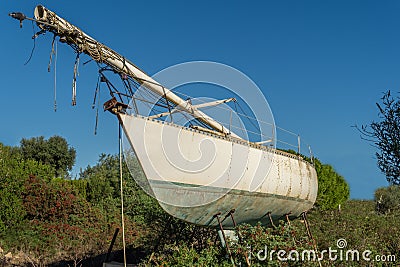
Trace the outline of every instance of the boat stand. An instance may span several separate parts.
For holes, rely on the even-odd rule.
[[[226,237],[225,231],[229,231],[228,230],[224,230],[223,227],[222,223],[226,218],[231,217],[232,220],[235,227],[236,229],[236,223],[234,219],[233,214],[235,210],[233,209],[225,216],[223,220],[220,219],[221,212],[216,213],[216,214],[212,217],[217,219],[219,228],[218,233],[222,246],[223,247],[225,247],[231,261],[232,265],[232,266],[236,266],[230,249],[229,243]]]
[[[290,228],[291,221],[290,223],[290,220],[289,215],[292,213],[290,212],[285,214],[286,220]]]
[[[230,210],[221,222],[222,224],[229,216],[231,219],[235,230],[237,230],[237,234],[236,232],[238,242],[241,243],[241,237],[240,232],[237,228],[237,224],[234,218],[235,209],[231,209],[233,210]],[[235,237],[232,239],[236,240],[236,237]],[[232,236],[230,237],[232,238]]]
[[[301,214],[306,230],[308,236],[313,245],[313,247],[316,253],[318,252],[318,250],[317,246],[316,241],[313,236],[311,231],[309,223],[307,217],[307,213],[306,211]],[[320,267],[322,267],[322,265],[320,261],[318,259],[318,263]]]
[[[104,262],[104,263],[108,263],[110,260],[110,258],[112,251],[114,245],[118,234],[120,229],[118,228],[117,227],[114,233],[113,237],[108,250],[105,261]]]

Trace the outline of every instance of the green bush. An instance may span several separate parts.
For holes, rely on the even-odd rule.
[[[0,238],[5,231],[9,231],[16,227],[24,220],[25,212],[22,203],[22,198],[21,193],[22,193],[25,181],[29,176],[31,174],[39,175],[46,178],[47,180],[51,179],[53,171],[53,167],[31,160],[24,160],[18,150],[14,148],[6,146],[0,143],[0,221]]]
[[[396,185],[393,185],[388,187],[378,188],[375,192],[375,196],[376,208],[379,213],[384,213],[382,214],[398,212],[400,211],[400,186]]]

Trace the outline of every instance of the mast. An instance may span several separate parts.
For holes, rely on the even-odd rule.
[[[156,81],[135,65],[124,57],[88,35],[80,29],[41,5],[37,5],[34,11],[34,14],[38,27],[45,31],[51,32],[60,38],[60,42],[66,43],[72,47],[77,51],[87,54],[97,62],[106,64],[117,72],[127,75],[143,86],[162,97],[175,104],[177,109],[182,110],[190,114],[198,120],[204,123],[216,131],[228,135],[238,138],[241,138],[233,133],[227,128],[195,107],[190,103],[181,98],[165,87]]]

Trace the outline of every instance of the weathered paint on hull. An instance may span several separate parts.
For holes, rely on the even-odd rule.
[[[213,219],[214,215],[220,212],[223,217],[231,210],[235,209],[234,217],[237,223],[253,223],[259,221],[265,224],[270,223],[266,213],[271,213],[272,218],[276,220],[289,213],[294,217],[311,208],[316,200],[318,186],[316,173],[313,166],[296,156],[273,149],[259,146],[240,140],[228,139],[172,124],[142,117],[120,114],[119,117],[127,137],[141,165],[153,192],[163,209],[173,216],[192,223],[202,225],[216,225],[217,221]],[[232,221],[228,219],[223,223],[225,227],[232,227]]]
[[[232,189],[226,194],[215,202],[206,205],[195,207],[181,207],[170,205],[160,202],[161,207],[170,214],[176,217],[189,222],[200,225],[217,226],[218,222],[214,215],[220,213],[222,220],[232,209],[236,209],[233,214],[236,224],[245,223],[253,224],[260,222],[265,225],[269,225],[270,221],[268,215],[269,211],[274,221],[285,218],[285,215],[290,211],[290,218],[298,217],[303,212],[308,210],[312,207],[313,202],[296,198],[270,194],[244,191]],[[202,191],[193,191],[188,187],[183,189],[182,188],[172,194],[174,195],[181,196],[180,200],[185,201],[185,196],[190,195],[194,198],[201,198],[203,194],[215,194],[218,196],[222,190],[219,188],[212,188],[210,187],[202,188]],[[157,192],[156,195],[169,195],[177,188],[171,187],[168,183],[150,182],[153,190]],[[222,222],[225,229],[233,228],[233,222],[229,217]]]

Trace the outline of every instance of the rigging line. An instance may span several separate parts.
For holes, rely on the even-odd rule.
[[[254,134],[260,136],[262,140],[262,138],[273,138],[268,136],[261,133],[248,130],[244,128],[243,123],[241,128],[233,125],[232,124],[232,128],[238,129],[242,131],[243,134],[247,133],[246,132]],[[153,105],[154,103],[144,99],[144,95],[143,97],[142,92],[148,92],[146,91],[138,90],[137,93],[139,95],[143,98],[142,99],[137,97],[132,97],[133,100],[137,100],[145,103],[145,104],[149,103]],[[195,119],[196,118],[191,116],[193,115],[191,114],[186,111],[178,109],[178,110],[174,111],[184,116],[188,119],[188,117],[191,117]],[[153,106],[147,105],[150,110],[151,108],[150,116],[151,114],[155,115],[159,113],[161,113],[162,112],[157,109],[156,110],[154,105]],[[209,126],[204,123],[200,121],[197,121],[198,124],[205,128],[210,129]],[[229,124],[215,120],[218,122],[222,125],[227,127],[228,129],[229,125]],[[163,108],[168,108],[165,106],[163,106],[158,103],[154,104],[158,106],[159,106]],[[189,123],[192,125],[192,122]]]
[[[245,132],[253,134],[258,136],[261,137],[261,140],[259,141],[263,141],[262,138],[272,138],[273,137],[264,134],[258,133],[260,132],[256,132],[249,130],[245,129],[247,128],[243,128],[241,127],[232,125],[231,127],[239,130],[245,131]],[[224,123],[220,122],[221,124],[225,126],[229,126],[229,124],[228,123]]]
[[[276,126],[276,128],[282,131],[290,134],[293,135],[297,136],[298,134],[295,133],[280,127]]]
[[[291,147],[296,148],[297,148],[297,146],[284,141],[278,140],[276,141],[279,143],[284,144]]]
[[[124,89],[126,95],[130,94],[131,92],[130,93],[129,88],[126,83],[127,77],[125,74],[121,74],[119,75],[121,80],[121,81],[123,85],[123,89]]]
[[[72,87],[72,106],[75,106],[76,104],[76,81],[78,74],[79,76],[78,71],[79,59],[80,53],[78,52],[75,60],[74,67],[74,71]]]
[[[97,83],[96,85],[95,92],[92,105],[92,109],[94,109],[95,108],[97,96],[99,88],[100,82],[100,75],[99,73]]]
[[[152,106],[158,106],[167,109],[167,106],[159,103],[155,103],[151,101],[146,99],[141,95],[143,98],[136,97],[132,97],[123,93],[117,92],[112,92],[111,90],[110,94],[111,92],[113,97],[114,95],[115,94],[120,96],[124,96],[133,100],[141,101],[141,102],[149,104],[152,104]],[[140,94],[140,92],[136,93],[139,94]],[[150,105],[147,106],[150,107]]]
[[[236,114],[246,118],[250,120],[257,121],[259,123],[270,125],[274,125],[272,123],[259,120],[253,117],[249,116],[245,113],[236,112]],[[230,111],[230,109],[223,106],[215,106],[212,108],[216,108],[225,110]],[[176,92],[176,90],[174,93],[179,96],[191,97],[188,95],[180,92]],[[207,101],[196,99],[199,101],[203,103],[207,103]]]
[[[24,64],[25,65],[27,65],[30,61],[33,55],[33,53],[35,49],[36,44],[36,40],[34,28],[34,24],[32,20],[32,28],[34,35],[32,38],[33,40],[33,45],[30,55],[28,59]]]
[[[170,121],[173,122],[172,114],[170,105],[168,100],[166,96],[165,87],[162,87],[164,95],[164,97],[166,101],[168,108],[168,110],[170,114]]]
[[[128,94],[121,93],[113,84],[102,72],[103,70],[100,71],[102,78],[103,78],[105,83],[106,83],[109,90],[111,96],[114,97],[114,94],[118,95],[120,101],[123,102],[124,102],[122,96],[124,96],[128,98],[128,99],[133,97]],[[126,87],[125,90],[126,92]]]
[[[119,136],[119,163],[120,183],[120,188],[121,208],[121,217],[122,231],[123,249],[124,261],[124,265],[125,267],[127,266],[126,259],[126,250],[125,231],[124,212],[124,202],[123,185],[123,181],[122,162],[122,141],[121,128],[121,124],[122,123],[118,122]]]
[[[92,61],[94,60],[92,59],[91,59],[87,60],[87,61],[82,64],[85,65],[91,62]]]
[[[246,130],[245,127],[241,119],[239,119],[239,121],[240,127],[244,127],[242,129],[242,133],[243,135],[248,137],[246,133],[247,128]],[[238,112],[237,108],[239,104],[238,104],[236,100],[234,103],[234,107],[237,114]],[[234,127],[232,124],[231,127]]]
[[[96,116],[95,120],[95,124],[94,135],[97,135],[98,123],[99,114],[100,96],[100,75],[99,75],[97,84],[95,92],[94,101],[92,106],[92,110],[95,106],[97,100]]]
[[[248,119],[253,126],[257,129],[257,126],[252,122],[255,121],[259,124],[271,125],[271,126],[275,125],[272,123],[263,121],[247,115],[244,111],[242,107],[238,104],[243,113],[238,112],[237,108],[235,108],[235,113],[240,117],[242,117]],[[214,106],[209,108],[216,108],[228,111],[230,112],[232,110],[223,106]],[[174,93],[180,96],[191,97],[188,95],[183,93],[177,92]],[[297,136],[298,135],[282,128],[278,127],[278,128],[288,132],[292,134]],[[207,101],[196,99],[203,103],[207,103]]]
[[[110,83],[108,79],[106,79],[105,82],[109,90],[110,95],[113,97],[114,97],[114,93],[116,93],[112,90],[115,89],[111,83]],[[120,98],[121,100],[121,96],[119,96]]]
[[[115,92],[116,95],[117,94],[121,102],[123,102],[122,96],[121,95],[118,90],[113,84],[112,82],[107,79],[106,83],[107,85],[112,87],[114,91],[113,92],[113,96]],[[110,91],[112,91],[111,88]]]
[[[260,129],[260,125],[255,125],[253,121],[249,119],[248,120],[253,126],[254,127],[256,128],[254,129]],[[239,103],[237,103],[237,106],[240,108],[241,112],[245,113],[243,109]],[[257,119],[256,121],[258,122]]]
[[[137,104],[135,98],[134,100],[134,95],[131,83],[132,82],[128,79],[126,82],[130,92],[131,92],[131,101],[133,102],[133,106],[134,108],[135,114],[139,114]],[[134,85],[133,85],[134,87],[136,86]]]
[[[190,126],[189,127],[193,126],[192,119],[189,115],[190,114],[185,113],[181,112],[183,113],[179,113],[181,111],[177,111],[178,113],[182,115],[182,118],[179,120],[176,119],[176,117],[175,117],[175,121],[176,123],[180,123],[184,120],[186,120],[186,123],[189,123]]]
[[[47,69],[49,73],[51,69],[51,67],[52,59],[55,52],[54,50],[55,42],[56,35],[54,33],[52,42],[51,46],[51,50],[49,60],[48,67]]]
[[[153,94],[146,90],[139,89],[138,91],[137,91],[140,96],[144,99],[146,99],[146,95],[148,99],[150,99],[149,101],[145,101],[148,103],[153,105],[147,105],[147,107],[151,110],[152,110],[160,98],[157,94],[157,96]],[[167,108],[167,106],[164,107]]]
[[[57,43],[55,43],[54,52],[54,110],[56,113],[57,109],[57,54],[58,48]]]
[[[144,89],[140,89],[140,91],[145,93],[148,97],[154,100],[154,102],[158,101],[158,99],[162,98],[162,96],[158,96],[160,95],[154,93],[146,88],[146,87],[143,86],[139,87]]]
[[[94,135],[97,135],[98,124],[99,118],[99,109],[100,101],[98,98],[97,103],[96,113],[95,124],[95,128]],[[98,96],[100,99],[100,93],[99,91]]]
[[[127,90],[127,92],[128,92],[132,95],[134,94],[130,83],[129,79],[123,79],[123,83],[125,86]]]
[[[109,92],[112,98],[113,96],[114,98],[114,93],[116,93],[119,97],[121,102],[122,100],[122,98],[120,94],[117,94],[118,91],[113,85],[101,71],[101,82],[105,82],[107,86],[108,90],[109,88]]]
[[[152,103],[152,104],[154,103],[147,100],[145,100],[145,98],[142,93],[143,92],[138,90],[137,93],[141,98],[142,96],[142,99],[140,99],[136,97],[134,98],[138,99],[138,100],[143,102],[145,106],[149,109],[151,109],[151,107],[150,103]]]

